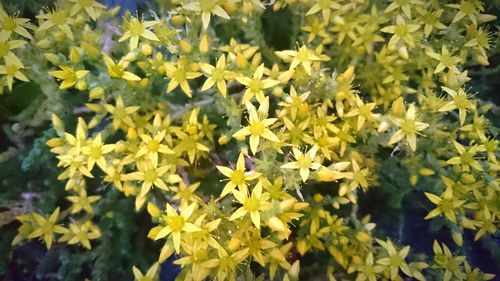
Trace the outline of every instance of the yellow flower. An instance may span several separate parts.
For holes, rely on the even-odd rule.
[[[21,61],[11,50],[17,49],[25,45],[27,41],[21,40],[8,40],[8,38],[6,38],[0,37],[0,59],[3,59],[8,57],[14,63],[18,65],[22,65]]]
[[[54,210],[54,212],[48,217],[43,216],[37,213],[31,213],[34,220],[35,225],[31,233],[26,237],[30,239],[42,237],[48,250],[50,248],[54,239],[54,233],[65,233],[66,229],[63,227],[56,224],[59,217],[60,211],[59,207]]]
[[[47,30],[55,26],[57,26],[70,40],[74,40],[73,35],[69,25],[73,23],[73,19],[69,17],[68,12],[63,9],[58,9],[54,10],[50,10],[45,13],[43,12],[36,18],[45,20],[38,26],[38,31],[42,31]]]
[[[265,211],[271,208],[272,205],[267,201],[269,198],[269,193],[262,193],[262,181],[259,181],[255,186],[252,191],[251,196],[248,196],[246,192],[235,190],[232,192],[234,196],[243,206],[239,208],[233,213],[229,219],[231,221],[242,217],[249,214],[252,221],[256,228],[260,229],[261,220],[259,211]]]
[[[290,111],[292,119],[293,122],[297,116],[297,112],[302,110],[301,109],[305,106],[303,105],[307,105],[306,99],[309,97],[310,93],[309,91],[303,93],[299,96],[293,84],[290,88],[290,94],[284,98],[284,100],[277,105],[279,105],[288,108]],[[308,111],[305,112],[309,113]]]
[[[181,58],[178,62],[165,62],[166,75],[170,78],[167,88],[167,93],[170,93],[180,85],[182,90],[188,97],[192,97],[192,92],[188,82],[188,80],[191,80],[201,76],[203,74],[199,72],[188,71],[188,67],[186,64],[185,60]]]
[[[453,99],[449,102],[442,106],[438,111],[445,112],[457,109],[459,110],[459,115],[460,125],[463,125],[465,122],[466,114],[467,110],[475,110],[476,108],[475,104],[469,100],[466,92],[461,88],[456,91],[446,87],[442,87],[443,90],[450,95]]]
[[[324,22],[328,23],[330,19],[331,9],[335,9],[337,10],[342,8],[342,6],[335,1],[333,0],[317,0],[315,4],[306,12],[306,16],[312,15],[320,11],[322,12],[322,16],[324,20]]]
[[[344,115],[344,117],[353,117],[357,116],[357,131],[361,130],[366,120],[373,122],[377,120],[376,115],[372,112],[376,105],[376,103],[366,103],[368,104],[363,103],[363,102],[359,96],[356,96],[356,108],[354,108]]]
[[[135,106],[125,107],[123,100],[120,95],[116,100],[116,104],[117,105],[113,106],[109,104],[104,104],[104,108],[113,115],[113,127],[116,129],[120,128],[126,129],[125,125],[128,126],[134,126],[133,121],[129,115],[139,110],[140,106]]]
[[[101,237],[101,233],[98,227],[92,224],[93,223],[89,220],[82,224],[70,223],[69,228],[59,240],[59,242],[63,242],[67,241],[68,244],[75,244],[79,243],[83,245],[86,249],[91,249],[90,239],[91,240]]]
[[[120,60],[117,65],[113,60],[112,58],[105,54],[103,54],[103,59],[106,66],[109,74],[111,78],[121,78],[128,81],[139,81],[142,79],[141,78],[134,74],[125,70],[129,64],[129,62],[125,60]]]
[[[0,74],[6,75],[5,76],[6,80],[9,91],[12,91],[12,87],[14,82],[14,78],[26,82],[30,81],[29,80],[20,70],[24,68],[24,64],[17,62],[10,57],[5,57],[4,60],[5,60],[5,64],[4,65],[0,65]]]
[[[269,100],[267,97],[264,102],[259,106],[259,114],[254,106],[250,103],[246,103],[246,107],[248,111],[249,115],[248,126],[245,127],[233,134],[233,137],[238,138],[243,138],[250,135],[250,148],[253,154],[255,155],[258,149],[260,138],[262,137],[270,141],[277,142],[281,141],[274,133],[267,128],[278,120],[275,118],[266,118],[261,115],[267,114],[268,108],[268,104]]]
[[[195,162],[196,157],[200,155],[200,153],[211,151],[208,147],[199,141],[199,134],[190,135],[192,134],[187,134],[180,130],[175,130],[175,133],[180,140],[178,144],[174,147],[174,151],[179,154],[187,152],[189,160],[191,164]]]
[[[309,176],[310,169],[316,170],[321,167],[320,163],[316,162],[315,157],[319,147],[315,145],[309,149],[306,153],[302,153],[299,149],[295,148],[296,147],[292,148],[293,154],[296,161],[289,162],[280,166],[283,169],[299,169],[300,175],[304,183],[306,182]]]
[[[200,182],[197,182],[188,186],[181,180],[179,183],[178,187],[171,187],[172,191],[176,193],[173,197],[174,200],[178,200],[181,201],[181,206],[187,206],[190,202],[197,203],[202,202],[201,197],[197,196],[195,192],[198,188],[200,186]]]
[[[244,104],[248,102],[255,96],[259,103],[264,103],[265,97],[263,90],[270,88],[280,83],[279,81],[270,79],[266,79],[262,80],[264,72],[264,64],[259,65],[253,74],[252,78],[241,76],[234,77],[238,82],[248,87],[247,88],[243,96],[241,103]]]
[[[141,37],[153,41],[159,41],[158,37],[151,31],[148,28],[153,26],[157,24],[157,21],[141,21],[135,17],[131,16],[131,18],[125,22],[125,28],[126,30],[123,35],[119,38],[118,42],[122,42],[130,38],[129,46],[130,50],[132,50],[138,47],[139,39]]]
[[[32,28],[28,21],[31,21],[27,18],[20,18],[13,16],[8,15],[6,11],[0,6],[0,38],[7,40],[11,35],[14,32],[28,39],[32,39],[31,34],[27,30],[27,28]]]
[[[207,29],[210,22],[210,15],[213,14],[225,19],[230,19],[230,17],[224,9],[219,5],[217,1],[211,0],[201,0],[182,5],[186,9],[192,11],[201,12],[201,17],[204,30]]]
[[[72,67],[64,66],[63,67],[62,65],[58,67],[62,70],[50,71],[49,74],[59,79],[63,80],[60,85],[59,89],[67,89],[75,85],[78,80],[82,78],[90,72],[86,70],[81,70],[75,71]]]
[[[416,151],[416,135],[418,132],[423,130],[429,126],[429,124],[424,123],[417,121],[416,108],[414,104],[411,104],[406,113],[404,119],[396,119],[394,122],[399,126],[399,130],[394,133],[391,137],[388,143],[390,145],[398,142],[405,138],[410,146],[411,150]]]
[[[102,197],[97,195],[91,196],[87,196],[87,193],[85,188],[81,188],[78,195],[69,196],[65,197],[69,200],[68,201],[72,202],[71,212],[72,214],[80,212],[82,210],[90,214],[93,214],[93,211],[92,204],[99,200]]]
[[[322,59],[316,55],[314,51],[310,50],[304,45],[296,51],[289,50],[281,51],[276,51],[275,54],[282,59],[287,62],[291,62],[289,70],[295,69],[297,66],[301,65],[309,76],[311,75],[311,64],[316,61],[320,61]]]
[[[416,32],[420,27],[420,25],[414,24],[407,24],[402,16],[398,15],[396,19],[396,24],[382,28],[380,31],[383,32],[393,34],[388,43],[389,49],[395,49],[402,39],[409,47],[416,47],[412,35],[412,33]]]
[[[235,187],[238,187],[240,191],[247,193],[247,182],[256,179],[261,175],[258,173],[253,171],[245,172],[245,166],[244,153],[240,152],[236,165],[236,169],[233,170],[227,167],[221,166],[216,166],[217,169],[225,176],[229,178],[228,183],[224,187],[219,198],[222,198],[229,193],[234,191]]]
[[[424,219],[430,219],[440,215],[444,214],[451,222],[456,223],[456,218],[455,211],[466,202],[462,200],[457,200],[453,195],[453,190],[451,186],[447,186],[444,192],[440,196],[430,193],[426,192],[424,193],[429,200],[436,205],[436,208],[432,210],[428,213]]]
[[[209,64],[204,63],[200,65],[201,69],[209,75],[209,76],[202,86],[201,91],[205,91],[211,88],[216,84],[217,88],[225,98],[227,94],[227,88],[226,81],[232,79],[233,75],[231,71],[226,70],[226,59],[224,53],[218,59],[215,67]]]
[[[166,132],[167,131],[163,130],[155,134],[154,138],[146,134],[141,134],[140,137],[142,140],[140,147],[136,154],[137,159],[138,158],[145,155],[151,160],[152,164],[156,167],[158,163],[158,153],[165,154],[174,154],[175,152],[166,145],[161,143],[165,140]]]
[[[406,1],[393,0],[391,4],[388,5],[384,12],[387,13],[391,12],[397,9],[401,9],[405,15],[409,18],[412,18],[411,13],[412,8],[419,7],[419,5],[423,5],[424,3],[418,0],[404,0]]]
[[[437,10],[433,11],[434,10],[425,9],[420,7],[416,7],[417,12],[422,16],[418,17],[422,22],[424,25],[424,33],[427,38],[430,35],[434,28],[435,28],[440,30],[448,28],[444,24],[440,22],[441,16],[444,10],[442,9]]]
[[[453,56],[450,53],[448,49],[445,45],[443,45],[441,50],[441,54],[436,53],[432,50],[427,51],[426,54],[432,58],[437,60],[440,62],[439,63],[436,67],[434,74],[440,73],[441,72],[446,69],[448,69],[452,71],[457,74],[461,73],[460,72],[457,67],[457,65],[461,60],[459,57]]]
[[[146,195],[153,186],[155,186],[163,190],[168,191],[169,189],[163,179],[166,172],[170,169],[170,165],[166,164],[161,165],[157,167],[150,162],[146,160],[137,163],[137,167],[139,171],[123,175],[122,178],[124,180],[137,180],[142,181],[141,189],[138,196],[141,197]]]
[[[82,148],[82,153],[88,155],[87,167],[91,172],[95,163],[105,172],[107,168],[106,160],[104,157],[105,154],[112,152],[115,148],[115,144],[103,144],[102,139],[102,134],[98,133],[94,139],[89,141],[87,145]]]
[[[448,164],[457,165],[461,165],[463,171],[469,171],[471,167],[477,171],[483,171],[483,169],[478,161],[474,158],[477,153],[485,151],[484,145],[475,145],[471,146],[467,151],[464,146],[457,142],[453,141],[454,146],[460,156],[453,157],[447,161]]]
[[[82,10],[86,10],[85,11],[95,22],[99,16],[101,11],[107,8],[106,7],[106,6],[96,1],[92,0],[70,0],[70,2],[74,3],[70,13],[70,17],[75,15]]]
[[[158,233],[154,239],[157,240],[162,238],[168,235],[172,237],[173,243],[176,253],[180,254],[180,249],[181,243],[182,233],[191,233],[199,231],[202,231],[202,229],[194,224],[189,222],[188,221],[191,216],[197,207],[197,203],[193,203],[185,208],[181,208],[180,214],[169,204],[167,203],[166,207],[167,209],[167,215],[162,215],[162,219],[166,224]]]

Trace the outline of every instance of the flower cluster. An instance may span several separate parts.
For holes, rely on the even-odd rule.
[[[361,195],[368,190],[378,192],[383,161],[395,159],[409,172],[408,183],[422,194],[430,208],[426,217],[447,225],[458,247],[462,246],[464,231],[474,231],[475,240],[497,233],[499,222],[498,142],[485,115],[490,108],[468,94],[466,61],[487,66],[491,35],[484,23],[496,19],[485,13],[483,4],[476,0],[461,0],[459,4],[441,4],[446,1],[395,0],[383,7],[376,1],[276,0],[271,8],[276,11],[285,9],[302,21],[291,48],[276,51],[266,45],[264,36],[254,30],[266,8],[261,0],[196,0],[158,1],[164,13],[126,14],[120,26],[114,18],[116,11],[91,0],[61,0],[52,8],[39,12],[37,24],[0,11],[0,89],[11,89],[36,71],[20,59],[22,53],[34,50],[42,55],[50,83],[57,83],[60,99],[79,96],[78,118],[75,124],[62,119],[63,109],[57,107],[50,113],[54,135],[47,143],[61,170],[58,179],[66,183],[68,209],[44,215],[34,211],[17,217],[21,224],[14,244],[41,237],[49,249],[55,241],[90,248],[102,235],[94,208],[107,190],[116,189],[126,197],[134,197],[137,212],[147,211],[154,225],[146,236],[158,246],[158,259],[144,275],[136,266],[131,270],[137,280],[154,280],[160,264],[172,257],[182,270],[177,280],[236,280],[238,276],[252,273],[270,279],[299,280],[300,264],[307,255],[330,259],[322,272],[330,280],[353,277],[357,280],[401,280],[407,277],[425,281],[426,274],[441,274],[444,280],[488,280],[494,277],[472,268],[463,256],[454,255],[446,245],[434,242],[434,260],[413,254],[408,247],[374,233],[376,225],[357,211]],[[236,34],[225,41],[218,37],[223,26],[237,24],[248,38]],[[434,184],[419,188],[422,182]]]

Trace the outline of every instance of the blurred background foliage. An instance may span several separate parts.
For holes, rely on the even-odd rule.
[[[16,215],[35,206],[41,211],[49,212],[56,206],[68,207],[68,203],[63,200],[65,193],[63,183],[56,179],[58,172],[55,159],[44,142],[55,135],[49,121],[36,116],[43,113],[51,103],[66,109],[64,119],[67,124],[76,124],[74,104],[83,104],[86,100],[76,95],[56,100],[48,100],[45,95],[48,90],[44,89],[43,78],[14,86],[13,93],[0,95],[0,274],[1,280],[80,280],[85,277],[95,280],[132,280],[130,268],[135,265],[145,269],[156,260],[156,244],[145,237],[152,226],[147,212],[135,213],[133,198],[125,198],[116,190],[108,189],[96,207],[96,213],[102,214],[97,222],[103,234],[99,245],[90,251],[86,251],[65,245],[56,245],[48,251],[42,243],[34,240],[12,248],[11,242],[17,232],[18,222],[14,221]],[[380,166],[380,186],[370,190],[362,196],[359,206],[361,214],[371,214],[381,237],[388,236],[412,247],[417,252],[431,254],[429,247],[422,245],[431,245],[434,238],[449,244],[453,244],[448,231],[443,229],[445,221],[424,222],[424,217],[432,204],[422,195],[428,183],[424,178],[415,186],[410,186],[408,170],[400,164],[400,159],[388,157]],[[485,1],[487,11],[497,16],[497,20],[490,25],[495,33],[489,55],[490,66],[468,65],[468,70],[472,79],[468,84],[472,93],[482,100],[494,102],[494,107],[487,116],[496,127],[500,127],[500,0]],[[263,13],[260,24],[249,30],[247,26],[225,24],[215,29],[220,40],[236,37],[244,38],[250,32],[262,32],[265,38],[259,43],[263,52],[293,48],[301,22],[285,9],[277,13],[271,11]],[[500,275],[500,237],[487,237],[474,244],[473,234],[465,232],[464,243],[473,264],[482,270]],[[53,3],[49,0],[2,0],[2,5],[10,12],[18,11],[20,16],[35,19],[36,11]],[[109,6],[121,5],[121,13],[128,10],[135,14],[156,8],[156,2],[142,0],[101,0]],[[162,269],[162,280],[172,280],[177,270],[167,262]],[[310,261],[305,260],[302,267],[311,269],[317,260]],[[405,161],[418,161],[418,159],[408,159]]]

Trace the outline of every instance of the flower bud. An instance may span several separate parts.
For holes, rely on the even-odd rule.
[[[89,97],[91,100],[94,99],[99,99],[103,97],[104,95],[104,90],[103,88],[98,86],[91,89],[89,93]]]
[[[142,44],[141,49],[142,54],[145,56],[149,56],[151,55],[153,50],[151,45],[149,44]]]

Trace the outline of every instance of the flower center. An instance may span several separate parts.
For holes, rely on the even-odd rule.
[[[264,131],[264,125],[259,121],[257,122],[255,122],[250,125],[250,133],[253,135],[257,135],[257,136],[261,135]]]
[[[401,127],[401,129],[404,133],[409,134],[415,133],[417,131],[416,129],[416,125],[414,120],[405,119],[402,124]]]
[[[66,16],[64,12],[63,11],[59,11],[57,12],[53,12],[50,17],[50,19],[54,24],[58,25],[62,25],[66,23]]]
[[[17,26],[17,24],[14,18],[8,17],[4,20],[3,24],[3,28],[8,31],[12,31],[11,32],[15,30]]]
[[[238,170],[236,170],[232,173],[231,178],[231,182],[236,185],[240,185],[240,184],[244,183],[244,171]]]
[[[176,215],[178,216],[168,217],[167,220],[168,220],[167,222],[168,224],[171,228],[173,232],[181,231],[184,226],[184,218],[181,216]]]
[[[259,198],[253,197],[253,196],[249,198],[245,201],[244,208],[249,212],[258,211],[260,205],[260,201]]]
[[[144,28],[142,24],[139,20],[135,19],[132,19],[130,22],[129,27],[129,31],[132,37],[138,37],[144,32]]]
[[[157,141],[153,140],[149,141],[147,145],[149,150],[153,152],[158,150],[159,146],[159,143]]]

